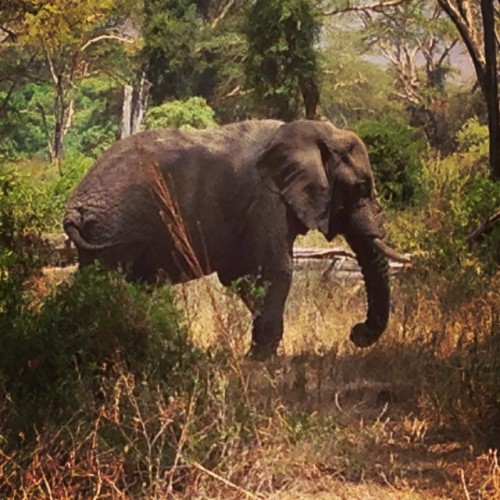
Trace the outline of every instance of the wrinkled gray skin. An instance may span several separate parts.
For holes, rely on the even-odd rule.
[[[267,286],[265,298],[258,304],[253,301],[245,280],[240,280],[239,293],[254,315],[251,354],[255,359],[264,359],[276,353],[283,331],[283,314],[292,276],[292,248],[295,238],[311,229],[319,229],[329,241],[342,233],[356,255],[363,271],[368,297],[367,319],[352,329],[351,339],[357,346],[365,347],[375,342],[386,328],[389,316],[390,298],[387,257],[392,251],[380,241],[385,237],[380,208],[376,200],[373,177],[366,148],[354,133],[341,130],[326,122],[300,121],[285,124],[277,120],[242,122],[204,131],[150,130],[116,142],[96,163],[71,196],[63,226],[77,247],[81,267],[99,259],[106,266],[125,269],[130,280],[154,283],[161,273],[177,284],[215,271],[224,286],[246,275]]]

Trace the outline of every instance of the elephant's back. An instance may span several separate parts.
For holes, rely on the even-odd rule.
[[[143,132],[118,141],[99,158],[83,179],[72,195],[68,204],[68,213],[90,243],[100,244],[118,241],[154,241],[167,225],[183,220],[184,228],[178,227],[178,231],[186,230],[197,254],[207,256],[215,268],[228,256],[225,247],[235,245],[234,241],[244,229],[245,218],[255,203],[260,178],[254,166],[257,159],[281,124],[277,121],[248,121],[208,130],[194,131],[183,131],[172,129],[159,129]]]
[[[205,130],[154,129],[138,133],[117,141],[100,156],[84,177],[75,191],[74,197],[85,196],[100,186],[110,192],[123,189],[133,183],[139,182],[150,177],[151,167],[160,167],[164,173],[173,172],[198,165],[200,169],[230,168],[240,170],[253,166],[261,153],[265,148],[282,122],[275,120],[250,120]]]

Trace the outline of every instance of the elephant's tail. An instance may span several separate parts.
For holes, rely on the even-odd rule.
[[[113,245],[107,244],[94,244],[89,242],[82,236],[80,228],[80,224],[71,217],[71,214],[67,214],[63,222],[63,226],[64,230],[68,236],[74,243],[77,249],[81,249],[89,251],[95,251],[102,250],[108,248]]]

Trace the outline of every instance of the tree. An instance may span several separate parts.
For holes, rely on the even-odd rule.
[[[500,107],[498,91],[498,79],[497,56],[500,45],[500,2],[494,4],[494,0],[438,0],[439,5],[448,16],[456,27],[468,51],[474,66],[478,82],[487,105],[489,137],[489,160],[492,179],[500,180]]]
[[[191,97],[195,90],[197,77],[199,71],[197,62],[196,45],[201,27],[201,20],[197,17],[196,5],[191,0],[145,0],[144,5],[145,16],[143,29],[144,45],[142,56],[145,62],[146,77],[151,84],[151,96],[153,104],[159,105],[166,99],[181,99]]]
[[[246,61],[247,86],[253,90],[253,96],[257,110],[260,115],[290,120],[300,116],[300,108],[305,107],[305,117],[312,119],[316,117],[319,100],[319,92],[317,82],[317,74],[318,70],[315,44],[318,40],[320,27],[315,6],[311,0],[256,0],[249,9],[245,31],[248,42],[248,53]]]
[[[227,120],[241,117],[241,102],[244,98],[242,65],[246,52],[246,44],[241,27],[246,5],[251,0],[146,0],[144,14],[144,46],[142,57],[146,76],[151,85],[152,104],[157,106],[168,100],[180,100],[196,96],[202,97]]]
[[[401,103],[392,98],[394,78],[392,74],[380,65],[363,57],[366,52],[363,34],[361,31],[351,29],[336,22],[335,25],[324,30],[323,35],[324,42],[321,57],[321,110],[330,120],[341,126],[350,127],[362,118],[371,117],[390,117],[399,118],[405,114]]]
[[[26,79],[50,83],[54,92],[53,107],[49,110],[38,102],[39,112],[43,120],[51,160],[58,161],[63,155],[64,138],[72,124],[74,109],[74,92],[78,82],[89,73],[91,65],[87,54],[92,53],[92,62],[99,57],[99,51],[93,51],[95,45],[113,41],[132,43],[132,39],[119,35],[112,22],[116,12],[117,0],[81,0],[77,2],[62,0],[32,0],[19,3],[11,12],[10,25],[1,27],[4,32],[9,33],[9,26],[15,21],[15,28],[11,31],[9,43],[12,55],[18,54],[39,70],[35,72],[29,67],[25,68]],[[53,113],[54,119],[53,128],[48,117]]]
[[[370,52],[375,46],[389,62],[395,80],[393,98],[404,104],[409,114],[412,125],[422,128],[431,144],[436,148],[445,149],[449,146],[446,118],[447,101],[445,83],[445,78],[450,71],[449,54],[458,41],[452,26],[440,8],[433,2],[423,2],[415,0],[391,1],[374,3],[360,2],[356,5],[351,2],[342,8],[338,3],[338,8],[325,11],[325,15],[346,14],[354,15],[354,22],[361,22],[363,27],[360,32],[364,40],[364,50]]]

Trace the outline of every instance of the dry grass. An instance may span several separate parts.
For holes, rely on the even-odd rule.
[[[496,296],[487,291],[447,309],[442,306],[444,290],[439,287],[420,291],[415,283],[395,282],[394,312],[388,331],[377,346],[367,351],[360,351],[349,343],[348,334],[353,323],[363,319],[365,301],[363,283],[334,279],[324,282],[320,271],[296,274],[286,310],[286,330],[278,359],[265,365],[241,361],[240,370],[246,378],[252,405],[273,408],[287,414],[312,416],[334,422],[332,431],[279,447],[277,443],[265,445],[272,458],[269,474],[282,467],[287,470],[284,490],[276,498],[288,498],[327,495],[334,491],[338,498],[432,498],[473,498],[498,498],[500,475],[496,453],[487,449],[498,445],[494,437],[499,421],[494,402],[485,406],[483,390],[491,392],[495,377],[485,381],[480,371],[499,368],[491,343],[498,333]],[[221,343],[241,360],[249,344],[251,318],[240,302],[209,279],[184,285],[178,296],[195,340],[202,347]],[[260,475],[266,467],[264,458],[257,459]],[[481,353],[472,361],[469,349]],[[499,280],[493,278],[491,291]]]
[[[324,282],[321,272],[310,271],[296,275],[287,305],[285,334],[278,359],[263,364],[244,359],[250,340],[251,316],[238,298],[222,288],[212,276],[177,287],[177,297],[195,344],[207,351],[222,346],[228,357],[225,364],[207,366],[210,376],[190,393],[176,399],[167,397],[159,387],[144,387],[125,369],[106,383],[104,399],[95,418],[84,409],[62,428],[44,428],[28,456],[23,450],[21,437],[19,449],[0,455],[0,490],[5,498],[194,498],[351,499],[500,498],[500,470],[491,432],[499,422],[494,403],[488,404],[498,365],[498,343],[497,304],[495,294],[485,291],[447,308],[441,286],[424,289],[416,287],[417,277],[395,282],[394,311],[388,331],[375,347],[363,352],[349,344],[348,335],[352,324],[363,319],[366,304],[362,282],[333,279]]]

